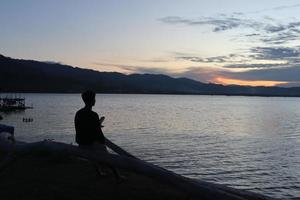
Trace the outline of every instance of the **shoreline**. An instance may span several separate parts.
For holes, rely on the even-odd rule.
[[[111,92],[96,92],[96,94],[118,95],[168,95],[173,96],[171,95],[177,96],[175,95],[182,96],[220,96],[239,97],[282,97],[299,98],[300,96],[300,95],[279,95],[259,94],[246,94],[240,93],[242,94],[221,93],[220,94],[202,93],[121,93],[115,92],[117,93]],[[53,94],[61,94],[59,95],[66,94],[74,94],[79,95],[82,93],[80,92],[41,92],[21,91],[17,91],[13,92],[9,91],[3,91],[1,92],[0,93],[0,97],[4,94]]]

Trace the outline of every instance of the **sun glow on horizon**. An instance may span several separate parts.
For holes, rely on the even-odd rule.
[[[222,77],[218,77],[214,79],[214,82],[219,84],[228,85],[234,85],[251,86],[277,86],[283,84],[288,84],[288,82],[280,81],[273,81],[257,80],[253,81],[245,80],[233,79]]]

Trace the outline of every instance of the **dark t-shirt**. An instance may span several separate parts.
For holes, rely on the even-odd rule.
[[[83,108],[76,112],[75,119],[76,139],[76,143],[80,144],[81,145],[90,145],[94,143],[94,142],[98,142],[104,144],[105,142],[104,136],[102,132],[98,114],[95,112],[91,110],[84,108]]]

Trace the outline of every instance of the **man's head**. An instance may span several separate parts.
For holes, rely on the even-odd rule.
[[[94,106],[96,101],[95,99],[95,95],[96,95],[94,91],[88,90],[84,92],[81,95],[84,102],[86,106],[90,107]]]

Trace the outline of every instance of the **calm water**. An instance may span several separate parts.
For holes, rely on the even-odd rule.
[[[104,131],[105,135],[113,141],[135,155],[143,159],[159,165],[183,175],[199,179],[225,184],[233,187],[246,189],[280,198],[300,198],[300,98],[233,97],[221,96],[139,95],[124,95],[98,94],[94,110],[101,115],[106,116]],[[12,114],[2,114],[4,118],[3,123],[15,126],[16,139],[30,141],[36,141],[44,139],[53,139],[70,143],[74,143],[74,127],[73,120],[75,112],[83,106],[79,94],[24,94],[29,105],[33,104],[34,109]],[[35,120],[31,123],[22,123],[22,117],[31,117]]]

